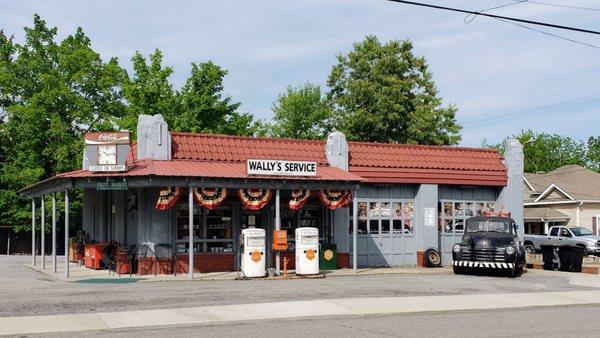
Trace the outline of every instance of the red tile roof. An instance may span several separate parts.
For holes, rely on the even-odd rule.
[[[425,183],[505,186],[507,181],[505,168],[498,151],[489,149],[441,146],[432,146],[353,142],[349,142],[349,171],[373,183]],[[173,160],[183,160],[242,163],[249,159],[271,159],[315,161],[322,166],[328,165],[325,155],[325,142],[274,138],[259,138],[172,132]]]
[[[200,134],[175,132],[171,132],[172,138],[172,154],[174,160],[187,160],[233,162],[244,162],[248,159],[269,159],[314,161],[321,165],[328,165],[324,150],[324,142],[316,141],[270,138],[258,138]]]

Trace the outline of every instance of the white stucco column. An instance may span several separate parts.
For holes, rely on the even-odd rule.
[[[36,209],[35,198],[32,198],[32,266],[36,266],[36,234],[35,236],[36,228]]]
[[[52,268],[53,274],[57,272],[56,262],[57,264],[56,255],[56,194],[54,191],[52,194]]]
[[[280,206],[280,189],[276,189],[275,204],[275,230],[280,230],[281,228]],[[275,269],[276,275],[280,275],[280,251],[276,251],[275,254]],[[272,240],[275,241],[274,237]]]
[[[193,221],[194,215],[193,187],[189,187],[188,200],[189,211],[188,218],[189,216],[188,227],[189,244],[188,257],[188,273],[189,279],[193,279],[194,267],[194,219]]]
[[[353,206],[353,228],[352,249],[353,261],[352,266],[355,274],[356,272],[357,274],[357,234],[358,224],[357,226],[358,220],[358,204],[357,200],[358,194],[358,189],[353,190],[353,196],[352,200]]]
[[[65,256],[64,260],[65,268],[64,274],[65,278],[69,278],[69,248],[68,244],[69,240],[69,200],[68,191],[66,190],[64,191],[65,207],[64,213],[65,221],[65,236],[64,240],[65,246]]]
[[[42,195],[41,200],[41,251],[41,265],[42,269],[45,269],[45,197],[46,196]]]

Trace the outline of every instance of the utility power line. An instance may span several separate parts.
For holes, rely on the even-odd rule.
[[[537,21],[523,19],[505,16],[496,15],[480,12],[456,8],[423,3],[411,1],[399,0],[386,0],[386,1],[411,5],[431,8],[462,13],[488,17],[498,19],[500,19],[517,22],[528,24],[543,26],[559,29],[574,31],[582,33],[594,34],[595,35],[600,35],[600,31],[598,31],[580,28],[549,23]]]
[[[582,10],[595,11],[600,12],[600,8],[594,8],[578,6],[550,3],[538,1],[526,1],[527,3],[532,4],[541,5],[545,6],[558,7],[572,9]]]
[[[538,107],[521,111],[488,118],[473,120],[464,122],[463,125],[468,127],[485,125],[488,124],[493,124],[525,116],[538,114],[541,113],[559,108],[563,108],[571,105],[583,103],[596,100],[600,98],[600,93],[596,93],[594,94],[576,98],[561,102],[550,105]]]

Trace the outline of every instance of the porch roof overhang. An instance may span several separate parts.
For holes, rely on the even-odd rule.
[[[190,186],[199,187],[219,187],[232,189],[239,188],[284,189],[355,189],[364,179],[359,176],[334,167],[324,166],[317,166],[317,176],[258,176],[246,175],[246,163],[185,161],[181,160],[173,161],[164,161],[142,160],[134,163],[126,172],[91,172],[87,170],[78,170],[59,174],[53,177],[22,189],[20,193],[28,197],[36,197],[54,192],[80,188],[95,188],[98,182],[104,182],[108,179],[125,179],[129,188],[158,187],[173,186],[186,187]]]
[[[536,208],[524,208],[524,219],[530,221],[541,221],[548,220],[552,221],[559,220],[569,220],[570,216],[568,215],[553,209],[549,207],[538,207]]]

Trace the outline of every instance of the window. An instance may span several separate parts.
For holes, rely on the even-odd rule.
[[[224,204],[213,210],[206,209],[196,206],[194,208],[194,236],[193,240],[194,246],[194,252],[201,252],[220,253],[233,252],[233,243],[232,212],[231,205]],[[187,203],[181,203],[176,206],[177,225],[176,234],[177,253],[186,253],[189,251],[188,214],[188,207]]]
[[[550,232],[550,236],[558,236],[558,230],[560,229],[556,228],[552,228]]]
[[[568,229],[564,228],[561,228],[561,237],[571,237],[571,235]]]
[[[454,201],[442,200],[439,206],[440,213],[439,218],[438,231],[442,233],[464,233],[465,225],[467,219],[474,216],[482,216],[485,212],[495,211],[495,202],[481,201]]]
[[[393,235],[412,234],[414,231],[414,202],[410,201],[383,201],[379,202],[371,201],[358,201],[358,234],[387,235]],[[350,232],[353,230],[351,226]]]

